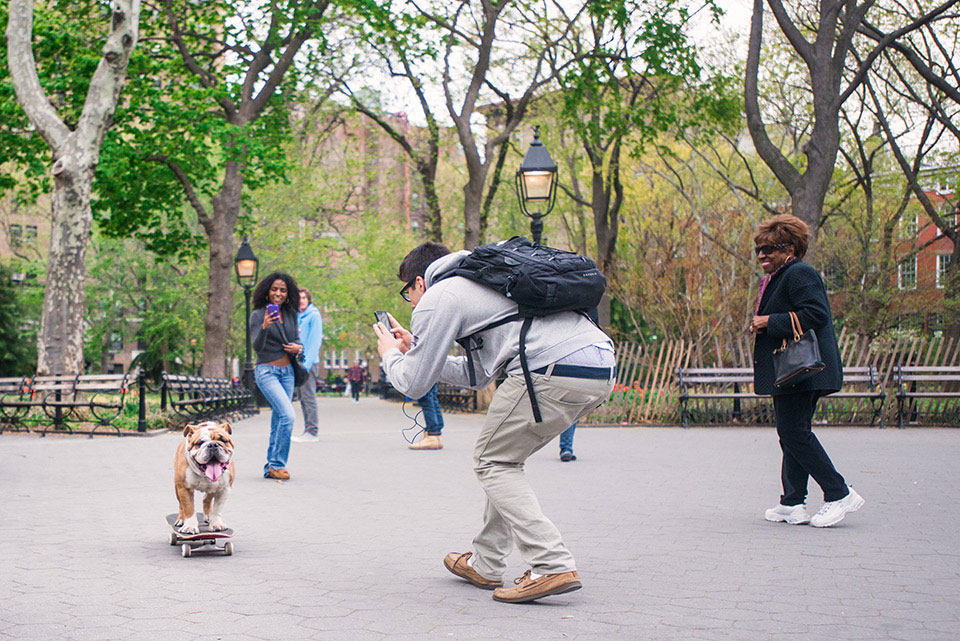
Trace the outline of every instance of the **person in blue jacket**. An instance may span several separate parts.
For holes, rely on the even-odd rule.
[[[300,301],[298,319],[298,324],[301,341],[304,347],[304,366],[308,374],[306,381],[299,388],[301,406],[304,418],[305,428],[302,434],[293,438],[293,442],[315,442],[319,440],[318,433],[318,415],[316,395],[316,379],[318,372],[319,357],[323,338],[323,326],[321,313],[312,303],[312,294],[307,288],[300,288]]]

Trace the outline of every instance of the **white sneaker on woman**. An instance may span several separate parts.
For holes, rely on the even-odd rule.
[[[778,503],[778,505],[765,511],[764,519],[774,522],[785,522],[789,524],[805,524],[811,521],[810,515],[807,512],[805,503],[793,506],[786,506]]]
[[[824,502],[817,514],[812,517],[810,524],[815,527],[827,527],[835,525],[844,519],[845,513],[859,510],[863,505],[865,501],[852,487],[849,487],[849,492],[847,496],[837,501],[828,502]]]

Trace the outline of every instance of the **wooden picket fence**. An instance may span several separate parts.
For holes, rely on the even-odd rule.
[[[676,383],[676,370],[681,367],[752,367],[753,337],[731,333],[706,343],[681,339],[659,341],[651,344],[627,343],[618,345],[616,386],[609,400],[580,422],[595,425],[674,425],[679,423],[679,389]],[[932,336],[871,339],[842,332],[838,338],[842,361],[848,367],[875,366],[888,393],[883,412],[887,425],[895,424],[897,384],[894,368],[901,365],[939,366],[960,366],[960,340]],[[826,398],[820,403],[816,423],[854,424],[868,422],[872,415],[868,401]],[[960,418],[959,401],[955,398],[938,400],[922,404],[920,423],[955,425]],[[759,399],[737,407],[738,423],[771,424],[770,400]],[[716,401],[718,417],[729,416],[731,408],[722,405],[733,401]]]

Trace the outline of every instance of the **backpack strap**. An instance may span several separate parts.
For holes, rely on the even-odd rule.
[[[471,334],[455,341],[459,345],[463,348],[466,354],[468,370],[469,383],[472,388],[476,385],[476,377],[474,361],[472,353],[483,348],[483,340],[480,334],[489,330],[520,319],[520,314],[514,314],[490,324]]]
[[[542,419],[535,393],[533,387],[532,379],[528,365],[525,350],[525,339],[534,318],[528,317],[523,320],[520,332],[519,354],[524,378],[530,400],[534,418],[536,423],[541,423]]]

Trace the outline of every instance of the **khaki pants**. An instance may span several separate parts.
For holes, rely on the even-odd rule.
[[[596,380],[532,374],[535,391],[542,417],[542,423],[535,423],[524,380],[519,376],[511,376],[496,390],[475,448],[473,467],[486,496],[482,528],[474,540],[475,568],[482,576],[494,580],[501,579],[506,568],[505,560],[511,551],[515,540],[524,561],[537,573],[544,574],[568,572],[576,569],[573,557],[564,545],[560,532],[544,514],[534,493],[524,474],[524,463],[527,458],[607,399],[614,384],[613,380]]]

